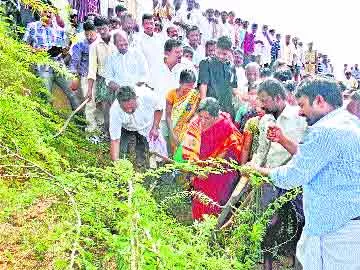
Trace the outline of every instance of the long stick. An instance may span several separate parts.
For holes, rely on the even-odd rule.
[[[218,221],[217,228],[221,228],[225,223],[230,213],[232,208],[237,204],[243,194],[247,191],[249,184],[249,178],[244,176],[242,176],[239,181],[231,195],[231,196],[226,204],[224,208],[219,216]]]
[[[63,126],[60,130],[54,137],[55,138],[59,137],[66,129],[69,124],[71,120],[75,115],[78,112],[88,103],[89,99],[88,97],[87,99],[85,99],[83,103],[75,110],[72,113],[68,118]]]

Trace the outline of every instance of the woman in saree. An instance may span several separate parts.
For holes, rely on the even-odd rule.
[[[204,161],[213,158],[222,158],[227,160],[231,159],[240,162],[244,138],[234,125],[229,114],[221,111],[219,102],[213,98],[206,98],[200,102],[197,116],[192,119],[190,123],[182,144],[182,155],[183,159],[193,161]],[[221,206],[224,206],[230,197],[233,190],[238,181],[239,175],[236,171],[229,169],[225,173],[219,174],[211,174],[207,175],[206,179],[196,176],[192,179],[192,184],[196,194],[193,198],[192,203],[192,215],[194,220],[201,220],[204,215],[218,215],[221,211]],[[215,203],[204,203],[200,193],[204,194]]]
[[[180,75],[180,87],[176,89],[171,90],[167,95],[166,100],[166,120],[168,127],[169,131],[171,148],[171,152],[174,153],[176,148],[182,141],[186,132],[187,126],[191,119],[195,114],[200,101],[200,96],[198,91],[194,87],[196,81],[196,77],[193,71],[189,70],[183,70]]]

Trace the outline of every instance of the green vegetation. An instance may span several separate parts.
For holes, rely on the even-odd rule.
[[[254,269],[261,252],[260,245],[268,219],[273,213],[297,194],[296,190],[275,202],[265,213],[257,213],[250,205],[236,211],[232,230],[216,231],[216,218],[207,218],[204,222],[188,225],[181,223],[169,213],[177,201],[177,197],[186,196],[186,192],[175,194],[157,192],[159,185],[150,185],[144,183],[157,183],[158,175],[176,170],[189,171],[196,174],[205,174],[211,171],[221,172],[221,164],[204,168],[189,164],[175,164],[142,174],[136,173],[129,161],[123,160],[113,164],[108,161],[107,145],[93,145],[88,143],[83,131],[71,124],[62,137],[53,138],[65,120],[47,102],[47,94],[40,81],[31,71],[32,64],[50,64],[59,72],[64,72],[47,58],[45,53],[32,54],[30,50],[17,39],[2,15],[0,21],[0,207],[0,268],[11,269],[241,269]],[[264,179],[253,174],[252,179],[253,190],[257,190]]]

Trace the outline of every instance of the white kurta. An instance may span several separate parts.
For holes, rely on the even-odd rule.
[[[127,53],[123,54],[117,52],[107,58],[105,62],[105,79],[108,84],[111,80],[121,86],[128,86],[135,87],[136,83],[141,82],[149,83],[149,71],[147,63],[143,54],[136,49],[130,48]]]
[[[162,61],[164,56],[164,44],[165,42],[163,37],[158,34],[154,34],[152,37],[144,33],[140,33],[142,34],[139,34],[138,43],[138,48],[143,54],[144,55],[149,67],[149,70],[152,72],[159,69],[160,67],[163,63]],[[155,83],[156,77],[152,75],[149,79],[149,83],[151,87],[156,87],[156,81]]]

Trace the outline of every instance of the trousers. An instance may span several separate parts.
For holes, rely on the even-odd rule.
[[[303,232],[297,246],[297,257],[302,265],[304,270],[360,270],[360,220],[351,220],[340,229],[322,236],[311,236]]]

